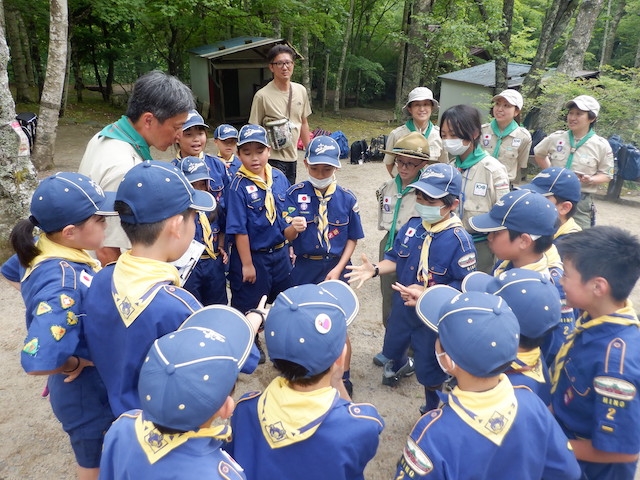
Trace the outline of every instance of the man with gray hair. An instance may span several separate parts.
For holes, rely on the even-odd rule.
[[[163,152],[174,144],[190,110],[196,108],[191,90],[177,78],[156,70],[141,76],[134,85],[128,104],[126,113],[117,121],[106,126],[89,141],[79,167],[79,172],[88,176],[93,180],[105,191],[116,191],[125,173],[136,164],[151,159],[150,145]],[[114,217],[107,222],[106,237],[102,248],[96,251],[97,258],[104,265],[117,259],[122,249],[130,249],[130,243],[120,226],[118,217]]]

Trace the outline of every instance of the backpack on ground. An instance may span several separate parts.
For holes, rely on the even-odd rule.
[[[340,159],[344,159],[350,156],[350,150],[348,140],[346,136],[342,131],[338,130],[328,135],[335,140],[338,144],[340,148]]]
[[[369,160],[374,161],[382,161],[385,154],[381,151],[386,148],[387,139],[387,135],[379,135],[378,137],[372,138],[368,150],[368,154]]]
[[[350,164],[358,164],[362,162],[368,161],[368,146],[366,140],[358,140],[352,143],[350,149]]]

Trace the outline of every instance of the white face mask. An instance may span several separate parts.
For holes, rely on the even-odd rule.
[[[415,208],[420,217],[427,223],[432,224],[438,222],[444,218],[441,214],[442,206],[435,206],[423,205],[416,202]]]
[[[458,156],[466,152],[470,145],[464,145],[463,140],[458,138],[459,139],[447,139],[443,140],[444,147],[449,154],[456,156]]]
[[[443,365],[440,359],[440,357],[446,355],[446,352],[439,353],[435,352],[436,359],[439,366],[444,373],[449,374],[451,373],[443,366]],[[455,363],[452,358],[450,360],[451,364],[451,368],[454,369],[455,367]]]
[[[310,176],[309,177],[309,181],[314,188],[319,189],[324,189],[328,187],[331,183],[335,181],[335,176],[333,175],[324,179],[318,179],[314,177]]]

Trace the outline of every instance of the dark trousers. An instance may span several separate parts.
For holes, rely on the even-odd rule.
[[[297,166],[297,161],[286,161],[275,159],[269,159],[269,164],[283,172],[291,185],[295,185]]]

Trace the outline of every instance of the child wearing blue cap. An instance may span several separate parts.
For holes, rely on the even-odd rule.
[[[213,136],[214,142],[218,150],[218,155],[215,157],[225,165],[230,181],[235,175],[235,174],[242,164],[237,154],[238,130],[230,124],[222,124],[215,128]]]
[[[138,390],[142,409],[128,411],[120,416],[106,434],[100,476],[103,480],[176,478],[245,479],[242,469],[221,447],[231,434],[229,424],[213,425],[216,419],[228,420],[234,410],[234,402],[231,397],[238,374],[249,357],[256,326],[238,312],[228,307],[218,305],[203,308],[189,317],[178,330],[165,335],[154,342],[147,355],[140,371]]]
[[[517,357],[506,372],[513,386],[523,385],[529,388],[541,398],[547,406],[551,401],[551,385],[549,371],[542,355],[541,347],[546,336],[560,321],[560,299],[557,289],[548,277],[538,272],[521,268],[514,268],[495,277],[482,272],[473,272],[464,279],[461,286],[463,292],[478,291],[500,296],[505,300],[517,318],[520,328],[520,336]]]
[[[422,412],[436,408],[439,401],[436,391],[447,378],[438,368],[434,356],[435,335],[418,320],[414,308],[406,305],[401,293],[405,291],[404,286],[412,286],[421,292],[425,287],[442,284],[460,287],[463,278],[470,272],[475,270],[476,260],[473,240],[463,227],[460,218],[456,215],[462,183],[461,175],[452,165],[437,163],[426,168],[418,181],[409,185],[415,191],[416,203],[415,208],[421,216],[411,218],[399,231],[392,249],[386,252],[384,260],[375,265],[371,264],[364,254],[362,266],[347,267],[352,271],[348,275],[350,283],[359,282],[358,287],[367,279],[395,271],[398,277],[399,291],[394,293],[393,304],[386,328],[382,354],[390,360],[385,364],[382,380],[384,385],[395,386],[403,376],[409,374],[414,366],[418,381],[425,387],[426,405],[420,408]],[[414,360],[406,356],[409,345],[414,349]]]
[[[234,436],[228,451],[244,467],[247,479],[363,480],[364,467],[375,456],[384,422],[373,405],[352,403],[346,399],[341,377],[346,351],[347,326],[357,315],[358,301],[351,287],[338,280],[330,280],[317,284],[308,284],[290,288],[278,296],[268,314],[265,324],[265,339],[270,359],[280,373],[263,392],[248,393],[240,399],[231,420]]]
[[[543,346],[543,354],[548,365],[552,362],[560,346],[566,337],[573,329],[575,321],[573,310],[566,306],[565,297],[560,280],[564,270],[559,256],[554,254],[553,238],[558,226],[558,212],[553,203],[540,194],[527,189],[513,191],[503,196],[489,212],[469,219],[471,227],[480,232],[488,233],[488,244],[495,256],[499,259],[494,268],[493,274],[497,276],[513,268],[524,268],[539,272],[551,278],[558,291],[561,301],[561,322],[548,336]]]
[[[628,232],[617,227],[595,227],[565,237],[558,245],[566,269],[562,280],[569,306],[583,310],[584,314],[577,320],[575,329],[558,353],[552,371],[552,406],[554,414],[568,436],[584,473],[584,479],[633,480],[640,451],[640,365],[637,358],[640,347],[640,323],[628,297],[640,277],[640,240]]]
[[[29,375],[48,375],[47,386],[53,411],[69,436],[77,464],[77,477],[82,480],[97,478],[104,432],[113,420],[105,387],[91,361],[81,325],[85,317],[85,298],[94,276],[100,269],[100,264],[85,251],[100,248],[105,237],[105,216],[114,216],[114,193],[105,193],[90,178],[78,173],[61,172],[46,178],[38,185],[31,200],[29,219],[19,222],[12,230],[10,240],[21,268],[21,292],[25,303],[27,334],[21,353],[21,365]],[[37,226],[41,230],[34,243],[33,229]]]
[[[427,326],[437,332],[436,355],[442,369],[456,378],[457,384],[449,394],[442,408],[430,411],[420,419],[412,429],[397,467],[396,478],[461,479],[465,478],[537,480],[546,479],[578,480],[581,473],[570,444],[545,404],[529,388],[512,386],[504,372],[516,358],[519,341],[520,328],[513,312],[501,297],[481,292],[462,293],[448,286],[438,285],[426,290],[417,302],[418,315]]]
[[[85,300],[88,321],[84,328],[91,358],[106,386],[112,411],[117,416],[126,411],[140,406],[137,389],[139,372],[145,355],[154,340],[176,329],[191,313],[203,307],[190,293],[180,287],[180,279],[177,268],[169,263],[178,259],[184,254],[194,238],[196,210],[213,211],[216,201],[210,193],[194,189],[180,170],[167,162],[147,161],[135,166],[127,172],[116,193],[115,209],[119,213],[122,226],[132,244],[132,249],[122,254],[115,263],[104,267],[95,278]]]
[[[228,204],[226,230],[227,235],[233,236],[233,246],[231,250],[228,278],[232,295],[231,306],[243,312],[255,307],[263,295],[268,295],[268,301],[272,302],[279,293],[290,286],[290,273],[292,265],[284,232],[287,225],[282,216],[285,194],[290,185],[282,172],[268,164],[270,149],[265,129],[261,126],[249,124],[242,127],[239,133],[238,151],[242,164],[230,186],[227,195]],[[259,341],[256,336],[256,343],[260,349]],[[263,354],[260,363],[264,362]]]
[[[221,304],[226,305],[228,301],[226,287],[225,266],[228,262],[228,257],[224,247],[224,234],[220,226],[219,208],[216,208],[215,213],[209,214],[202,211],[198,211],[195,219],[196,227],[195,240],[204,245],[204,250],[184,284],[184,288],[191,293],[204,305]],[[209,191],[209,184],[212,180],[208,169],[204,161],[196,157],[189,156],[182,159],[179,163],[179,167],[195,190]]]

